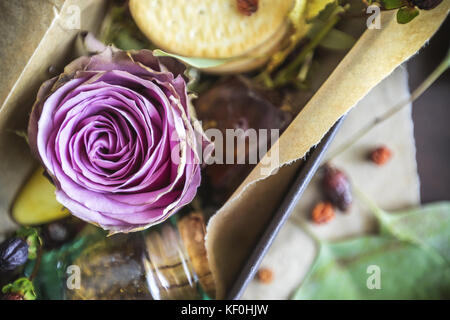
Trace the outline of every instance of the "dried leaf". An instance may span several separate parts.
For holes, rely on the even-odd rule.
[[[174,58],[195,68],[202,69],[217,67],[226,63],[232,61],[232,59],[214,59],[204,58],[190,57],[186,57],[170,53],[164,52],[163,50],[157,49],[152,52],[156,56],[165,56]]]
[[[403,7],[405,8],[400,8],[397,12],[397,22],[401,24],[405,24],[410,22],[412,20],[417,16],[419,15],[419,11],[417,8],[413,7]]]

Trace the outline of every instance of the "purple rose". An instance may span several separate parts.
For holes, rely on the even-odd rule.
[[[199,158],[200,143],[189,112],[186,83],[182,75],[185,67],[170,58],[155,58],[150,50],[130,52],[120,51],[109,47],[99,55],[79,58],[67,66],[63,74],[44,83],[40,89],[30,119],[28,132],[31,149],[47,170],[56,187],[56,199],[76,216],[112,232],[138,231],[163,221],[193,199],[201,180]],[[177,157],[172,157],[175,149]]]

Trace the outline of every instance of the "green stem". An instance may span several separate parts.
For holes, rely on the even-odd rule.
[[[317,35],[303,48],[299,54],[287,67],[280,71],[279,71],[274,80],[275,87],[282,86],[286,84],[294,77],[301,65],[307,57],[310,52],[316,48],[325,37],[334,27],[341,18],[338,14],[331,17]]]
[[[43,252],[42,245],[38,247],[38,252],[33,269],[31,275],[29,276],[29,280],[31,281],[37,276],[39,269],[42,257]]]
[[[390,217],[381,209],[376,205],[374,201],[373,201],[364,194],[360,189],[353,185],[353,190],[356,195],[364,204],[368,206],[369,210],[374,214],[378,221],[378,223],[381,229],[384,229],[392,234],[393,234],[392,230],[389,227],[389,219]]]
[[[358,198],[369,207],[370,211],[374,214],[378,221],[380,232],[382,234],[389,234],[394,237],[402,241],[408,242],[415,245],[419,246],[425,250],[436,259],[443,263],[448,263],[448,261],[433,247],[429,245],[425,242],[421,241],[416,238],[412,237],[407,234],[401,232],[395,225],[394,221],[402,216],[408,215],[408,213],[399,214],[399,213],[393,215],[385,211],[380,208],[359,189],[357,187],[353,186],[354,191]]]
[[[406,106],[413,102],[418,98],[450,67],[450,48],[446,57],[426,79],[415,89],[409,98],[390,109],[359,130],[345,143],[340,146],[329,156],[327,158],[325,162],[327,162],[345,151],[370,131],[376,126],[390,118],[401,110]]]

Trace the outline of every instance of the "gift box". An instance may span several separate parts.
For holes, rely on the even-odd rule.
[[[322,154],[337,128],[336,122],[343,116],[378,83],[392,72],[395,68],[417,52],[439,27],[446,17],[450,6],[450,0],[445,0],[434,10],[424,11],[410,23],[404,25],[397,23],[394,12],[381,12],[379,28],[368,29],[365,23],[348,25],[358,40],[351,50],[343,57],[337,54],[326,60],[326,67],[317,79],[317,90],[312,97],[304,97],[306,104],[273,146],[234,193],[210,220],[207,229],[206,245],[212,272],[216,281],[218,298],[239,298],[244,286],[252,277],[265,252],[288,215],[292,204],[296,202],[316,169]],[[1,37],[0,42],[0,56],[2,63],[0,94],[0,236],[17,227],[9,215],[12,203],[18,191],[36,165],[25,140],[16,133],[26,129],[30,111],[40,85],[46,80],[60,73],[65,65],[78,55],[77,46],[80,31],[98,32],[107,7],[107,1],[71,0],[40,1],[17,1],[0,4],[0,10],[6,16],[0,20]]]

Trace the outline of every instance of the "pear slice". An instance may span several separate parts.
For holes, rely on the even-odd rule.
[[[57,202],[55,194],[55,187],[44,175],[44,169],[40,167],[33,172],[33,173],[20,190],[12,206],[12,217],[19,225],[37,225],[46,223],[66,217],[70,215],[69,211]]]

